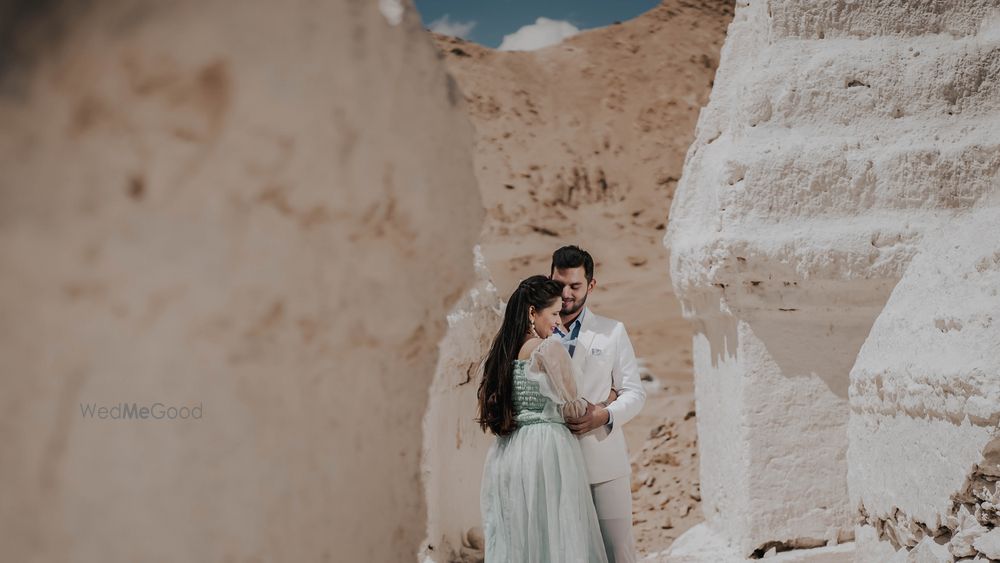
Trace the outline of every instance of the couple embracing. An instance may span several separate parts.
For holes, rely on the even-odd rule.
[[[488,454],[484,470],[481,497],[487,563],[632,562],[636,558],[632,526],[630,467],[622,426],[639,412],[645,400],[633,349],[621,322],[596,315],[585,304],[595,285],[593,258],[577,246],[566,246],[554,252],[549,277],[538,275],[524,280],[509,298],[501,327],[486,358],[478,396],[478,423],[497,437]]]

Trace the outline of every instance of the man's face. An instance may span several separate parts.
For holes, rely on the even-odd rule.
[[[552,275],[552,279],[563,283],[564,287],[562,295],[562,308],[560,313],[563,317],[572,316],[580,311],[584,306],[591,291],[596,284],[596,280],[587,281],[583,266],[574,268],[555,269]]]

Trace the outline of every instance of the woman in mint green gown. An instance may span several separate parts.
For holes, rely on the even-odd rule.
[[[559,321],[562,285],[543,276],[533,276],[520,284],[508,300],[504,320],[484,364],[484,374],[479,389],[479,424],[497,436],[486,458],[481,491],[481,508],[484,526],[486,563],[606,563],[607,559],[579,441],[565,425],[564,418],[583,414],[587,402],[577,395],[571,360],[559,339],[551,336]]]

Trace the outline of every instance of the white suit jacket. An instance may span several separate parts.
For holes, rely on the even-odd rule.
[[[628,475],[631,471],[626,443],[622,426],[639,413],[645,401],[645,392],[640,379],[634,351],[623,324],[618,321],[600,316],[587,309],[584,314],[572,360],[575,367],[574,373],[580,395],[595,404],[607,399],[612,387],[623,392],[608,408],[614,420],[610,434],[605,425],[581,436],[580,440],[591,483],[600,483]]]

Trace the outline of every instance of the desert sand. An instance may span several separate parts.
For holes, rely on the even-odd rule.
[[[500,52],[454,37],[433,36],[466,101],[466,109],[475,129],[474,159],[478,183],[487,215],[481,238],[482,251],[500,296],[505,298],[521,278],[548,271],[551,252],[563,244],[578,244],[595,255],[597,285],[589,305],[601,314],[622,320],[648,373],[648,398],[644,411],[624,428],[633,459],[634,523],[640,551],[649,552],[668,546],[674,537],[701,520],[693,397],[690,325],[684,320],[672,291],[668,271],[669,255],[662,242],[671,202],[701,107],[707,103],[725,31],[733,13],[731,1],[669,1],[632,20],[579,34],[555,46],[532,52]]]

